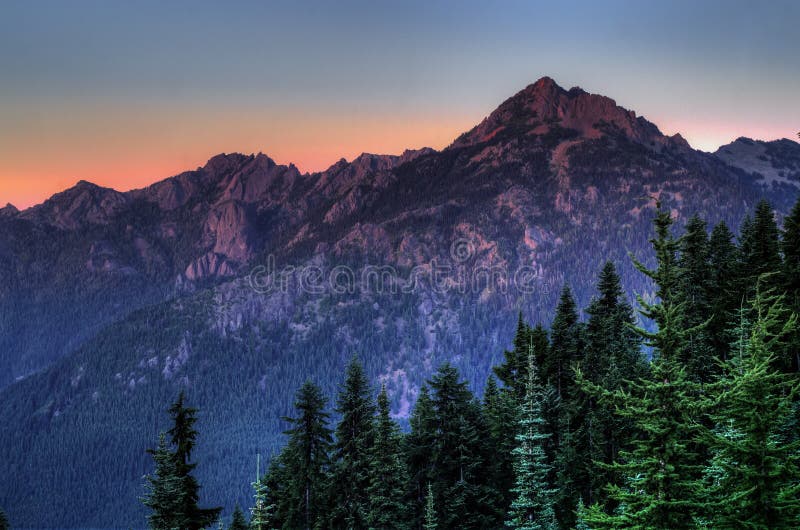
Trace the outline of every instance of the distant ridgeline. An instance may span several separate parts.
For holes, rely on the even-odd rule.
[[[452,363],[443,363],[420,391],[405,434],[391,417],[385,386],[377,395],[357,357],[350,361],[331,411],[322,388],[308,380],[298,390],[284,448],[271,460],[268,472],[253,483],[253,500],[232,512],[230,529],[372,528],[413,529],[577,529],[800,528],[800,375],[797,368],[800,349],[800,201],[779,231],[769,204],[762,202],[745,222],[736,244],[730,230],[720,222],[708,235],[705,221],[693,216],[680,236],[673,235],[671,213],[659,208],[655,219],[654,266],[635,265],[657,285],[655,301],[638,300],[639,312],[657,325],[652,332],[640,327],[612,262],[605,263],[597,281],[597,291],[581,320],[569,286],[563,288],[550,330],[518,320],[513,349],[504,352],[479,401]],[[196,410],[185,408],[183,393],[170,410],[174,425],[153,454],[155,465],[145,500],[151,529],[198,528],[210,526],[222,508],[198,509],[197,486],[188,457],[196,441]],[[650,361],[643,354],[642,345],[653,347]]]

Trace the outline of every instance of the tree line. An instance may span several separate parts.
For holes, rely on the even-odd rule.
[[[405,433],[392,416],[385,387],[375,396],[360,361],[352,358],[331,412],[322,389],[309,380],[297,391],[293,416],[285,418],[287,443],[254,484],[254,502],[247,515],[237,506],[229,526],[233,529],[543,529],[775,529],[800,527],[800,410],[798,368],[800,361],[800,200],[779,229],[772,207],[763,200],[743,223],[737,237],[722,222],[709,231],[703,219],[692,217],[678,236],[670,212],[657,203],[650,266],[632,256],[636,268],[651,279],[656,291],[636,298],[640,319],[624,294],[614,264],[606,262],[597,279],[597,293],[581,316],[569,287],[564,286],[550,329],[518,319],[513,345],[494,369],[481,398],[474,395],[455,367],[445,362],[420,389]],[[156,529],[207,528],[218,521],[221,508],[199,508],[199,485],[192,475],[196,410],[185,405],[183,393],[169,410],[174,423],[151,452],[155,465],[143,501],[150,509],[149,526]]]

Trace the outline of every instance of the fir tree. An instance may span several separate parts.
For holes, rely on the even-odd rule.
[[[516,397],[520,399],[524,396],[526,380],[527,358],[530,346],[532,330],[524,321],[521,313],[519,313],[516,331],[512,350],[506,350],[504,353],[504,362],[498,366],[493,367],[494,373],[503,384],[503,386],[513,392]]]
[[[635,321],[633,310],[625,298],[619,277],[613,264],[607,261],[600,273],[597,288],[600,297],[593,299],[586,311],[589,316],[586,328],[586,356],[581,368],[583,377],[592,383],[611,392],[628,389],[628,382],[644,376],[647,371],[646,361],[641,352],[641,339],[633,328]],[[620,450],[628,448],[635,432],[633,421],[615,415],[612,404],[591,394],[586,394],[585,445],[582,449],[579,463],[587,468],[583,485],[583,495],[590,504],[604,499],[603,488],[607,483],[614,482],[616,478],[607,466],[617,460]]]
[[[529,355],[528,382],[525,396],[519,416],[519,433],[516,438],[517,445],[513,451],[515,478],[515,485],[512,491],[514,495],[506,525],[508,528],[531,530],[548,530],[556,528],[553,506],[554,490],[550,489],[547,480],[549,469],[544,448],[544,442],[550,435],[543,432],[545,422],[542,416],[542,407],[545,400],[545,391],[540,382],[533,355]]]
[[[431,400],[435,429],[431,481],[438,508],[438,524],[443,528],[488,527],[494,515],[491,505],[494,495],[486,482],[488,470],[483,458],[485,454],[485,426],[482,421],[480,404],[475,401],[465,382],[460,380],[459,372],[452,365],[445,363],[428,383],[432,391]]]
[[[241,509],[238,505],[236,505],[232,518],[231,526],[227,527],[231,530],[248,530],[249,526]]]
[[[421,527],[424,518],[427,489],[432,477],[433,469],[433,453],[435,448],[436,434],[435,416],[433,406],[427,386],[422,385],[410,419],[410,432],[405,439],[405,448],[407,467],[409,474],[409,493],[413,501],[414,525],[415,529]]]
[[[788,307],[796,314],[800,314],[800,198],[788,216],[784,219],[782,243],[783,257],[783,289],[786,293]],[[789,355],[785,362],[786,367],[793,372],[800,371],[800,329],[795,329],[787,338]]]
[[[777,273],[781,272],[782,264],[780,253],[780,236],[773,209],[767,201],[762,199],[757,205],[752,220],[748,217],[742,227],[740,238],[740,279],[742,291],[748,300],[752,298],[756,283],[762,274]],[[769,287],[777,287],[777,275],[770,280]]]
[[[336,528],[344,527],[355,530],[366,528],[370,502],[366,494],[370,483],[369,464],[372,441],[372,429],[374,406],[371,398],[369,385],[362,365],[354,358],[347,368],[345,382],[338,396],[336,411],[341,418],[336,428],[333,452],[330,510],[330,526]]]
[[[1,508],[0,511],[0,530],[8,530],[10,527],[8,519],[5,513]]]
[[[161,437],[158,449],[149,451],[156,464],[155,477],[147,477],[150,484],[150,494],[142,501],[155,512],[149,518],[151,528],[178,528],[193,530],[210,527],[218,518],[222,508],[200,508],[198,504],[200,487],[192,472],[197,465],[191,462],[191,454],[195,446],[197,434],[195,427],[197,410],[184,405],[185,396],[181,390],[177,401],[168,409],[174,425],[167,433],[174,451],[170,451],[165,438]]]
[[[325,504],[326,479],[329,466],[329,451],[332,441],[332,434],[328,426],[329,414],[324,410],[326,401],[320,388],[308,380],[298,391],[295,406],[298,415],[293,418],[285,418],[293,427],[285,432],[289,437],[289,441],[280,459],[283,490],[279,502],[279,511],[284,518],[283,527],[309,530],[322,522],[325,515]]]
[[[579,321],[577,307],[569,287],[565,286],[562,291],[551,329],[551,345],[549,357],[545,360],[546,372],[546,380],[553,385],[558,409],[549,430],[553,435],[555,472],[557,487],[556,514],[560,522],[565,526],[571,526],[575,506],[580,495],[581,486],[586,480],[587,467],[578,462],[586,463],[588,457],[584,458],[588,441],[585,427],[586,403],[585,397],[575,386],[573,367],[581,361],[585,352],[583,346],[583,327]]]
[[[678,299],[683,305],[681,327],[693,330],[686,335],[683,346],[678,353],[679,360],[686,369],[688,376],[697,382],[711,382],[715,365],[714,350],[706,327],[711,315],[711,310],[709,298],[711,289],[710,249],[705,222],[695,215],[687,223],[685,233],[681,239],[681,244],[679,265],[680,269],[680,279]]]
[[[405,486],[408,482],[408,474],[402,458],[401,447],[402,438],[398,426],[390,417],[389,399],[384,385],[378,397],[378,413],[373,427],[374,435],[374,444],[370,451],[368,498],[369,502],[368,523],[371,529],[400,530],[410,528],[409,519],[409,512],[406,502]]]
[[[740,313],[740,323],[735,333],[742,338],[735,345],[731,357],[723,366],[723,376],[716,386],[719,390],[713,401],[713,417],[718,427],[706,435],[714,457],[706,471],[709,482],[709,502],[706,509],[712,528],[790,529],[799,527],[800,518],[800,444],[781,437],[781,427],[791,421],[793,399],[800,388],[795,378],[781,373],[774,365],[775,352],[797,323],[796,315],[789,316],[784,304],[784,299],[757,291],[753,305],[755,320],[752,325],[748,324],[745,310]]]
[[[432,488],[430,484],[428,484],[425,499],[425,507],[424,522],[423,526],[424,530],[435,530],[438,528],[434,497]]]
[[[618,507],[593,505],[586,513],[585,521],[594,528],[620,528],[666,530],[692,528],[700,504],[696,487],[699,468],[694,441],[697,436],[697,425],[692,418],[698,413],[696,387],[689,379],[677,360],[689,330],[682,328],[682,306],[677,295],[681,280],[677,259],[679,243],[671,234],[672,219],[658,202],[655,226],[656,236],[652,241],[656,253],[657,267],[652,270],[635,260],[636,267],[656,282],[658,301],[650,304],[640,297],[641,314],[656,321],[659,330],[652,332],[636,327],[638,333],[655,349],[651,375],[632,385],[630,391],[620,391],[615,394],[617,409],[620,415],[633,421],[640,436],[633,441],[633,448],[620,454],[620,460],[611,469],[624,478],[609,488],[609,497]]]
[[[488,441],[492,456],[488,459],[491,470],[491,485],[501,496],[498,508],[498,512],[506,514],[512,499],[511,489],[514,483],[513,459],[512,452],[515,446],[519,420],[518,415],[518,401],[513,390],[506,388],[498,389],[494,377],[489,377],[484,394],[483,408],[488,430]]]
[[[183,523],[182,510],[182,481],[177,472],[177,462],[173,453],[170,449],[165,436],[163,432],[160,436],[158,448],[154,450],[148,448],[148,453],[152,455],[155,465],[155,472],[147,477],[149,493],[142,500],[143,504],[153,511],[148,517],[148,526],[154,530],[169,530],[180,527]]]
[[[729,325],[741,303],[741,295],[738,288],[737,271],[737,248],[733,241],[734,235],[725,224],[721,222],[713,228],[709,241],[709,261],[710,273],[709,300],[711,316],[707,328],[715,358],[724,360],[727,356],[731,340],[729,333]]]

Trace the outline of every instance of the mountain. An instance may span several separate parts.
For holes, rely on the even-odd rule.
[[[777,189],[784,188],[790,193],[794,193],[800,186],[800,144],[787,139],[778,140],[767,142],[741,137],[731,143],[723,146],[716,151],[715,155],[730,165],[743,170],[755,176],[760,184]]]
[[[656,196],[683,222],[693,213],[737,227],[759,198],[766,197],[784,215],[798,197],[798,190],[754,172],[747,161],[764,155],[789,182],[797,178],[782,168],[796,167],[797,143],[765,144],[764,152],[732,148],[713,154],[693,150],[679,135],[665,136],[653,124],[606,97],[560,86],[544,77],[502,103],[494,112],[443,150],[422,149],[397,156],[366,154],[311,175],[275,162],[265,155],[220,154],[199,168],[124,194],[83,182],[26,211],[0,214],[0,369],[0,467],[0,504],[18,524],[39,527],[141,527],[145,513],[137,501],[151,464],[144,450],[154,445],[167,420],[163,410],[182,387],[201,412],[198,475],[208,502],[248,505],[255,453],[270,455],[281,442],[282,416],[290,413],[294,390],[309,376],[332,396],[340,382],[333,378],[354,353],[362,357],[371,381],[387,383],[395,416],[405,418],[423,380],[441,361],[452,361],[478,390],[510,341],[519,311],[530,321],[549,322],[562,284],[570,283],[581,307],[590,300],[596,275],[607,259],[618,264],[627,293],[653,297],[652,288],[632,267],[628,252],[647,259]]]

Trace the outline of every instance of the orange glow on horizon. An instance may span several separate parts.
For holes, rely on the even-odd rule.
[[[350,160],[363,152],[398,154],[409,148],[432,147],[440,150],[481,119],[474,116],[439,116],[308,112],[299,113],[240,110],[203,113],[187,109],[163,112],[153,109],[128,112],[90,108],[70,112],[68,116],[36,109],[30,112],[19,110],[9,118],[18,122],[13,135],[0,136],[0,206],[9,202],[21,209],[34,205],[82,180],[123,191],[139,188],[202,165],[212,156],[222,152],[263,153],[282,164],[294,163],[302,172],[322,171],[343,157]]]

